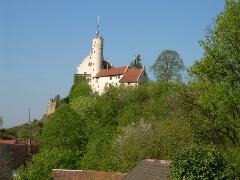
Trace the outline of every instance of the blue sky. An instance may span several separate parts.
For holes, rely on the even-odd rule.
[[[39,118],[45,113],[48,100],[58,94],[62,97],[67,96],[72,83],[73,75],[76,71],[76,67],[89,52],[93,35],[95,34],[97,22],[97,16],[100,16],[100,30],[105,39],[104,54],[111,62],[114,66],[126,65],[139,53],[141,54],[143,63],[148,68],[153,64],[161,51],[165,49],[169,49],[176,50],[182,58],[186,66],[190,66],[198,59],[202,57],[203,52],[197,41],[203,39],[208,26],[213,23],[215,17],[224,8],[224,0],[186,0],[182,1],[176,0],[64,0],[0,0],[0,112],[0,116],[3,116],[4,122],[4,127],[8,127],[24,123],[28,121],[28,108],[31,106],[32,118]]]

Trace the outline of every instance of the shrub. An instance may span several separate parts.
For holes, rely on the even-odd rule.
[[[171,171],[172,179],[200,179],[210,180],[215,179],[222,179],[223,177],[223,173],[226,166],[226,163],[222,155],[218,152],[213,149],[209,148],[195,147],[192,148],[183,150],[183,151],[177,154],[173,163],[171,167]]]
[[[69,98],[70,100],[76,98],[80,96],[89,96],[92,92],[90,85],[87,82],[83,82],[79,84],[74,84],[71,88],[69,95]]]
[[[45,179],[46,180],[51,179],[51,175],[52,169],[64,168],[69,169],[78,169],[77,165],[76,167],[77,162],[81,157],[81,152],[77,151],[74,151],[71,149],[53,148],[51,149],[44,149],[39,153],[34,156],[31,162],[28,163],[26,167],[22,166],[17,170],[17,174],[16,179],[19,180],[41,180]]]
[[[145,120],[140,120],[139,122],[133,123],[127,126],[122,128],[120,133],[118,137],[113,141],[113,148],[114,148],[116,152],[115,156],[116,166],[118,166],[119,170],[125,172],[126,172],[132,169],[136,164],[139,161],[146,158],[149,158],[151,145],[152,141],[151,140],[153,135],[153,131],[152,126],[150,123],[143,121]]]

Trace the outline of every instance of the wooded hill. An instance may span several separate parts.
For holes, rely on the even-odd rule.
[[[61,105],[54,114],[50,116],[44,125],[41,137],[41,150],[26,167],[20,168],[17,173],[21,179],[49,179],[52,168],[81,169],[90,169],[106,171],[127,172],[133,168],[139,160],[148,158],[172,160],[172,179],[240,179],[240,63],[240,0],[227,0],[225,8],[216,19],[216,23],[207,34],[205,40],[200,43],[205,53],[203,58],[199,60],[189,69],[190,79],[188,83],[183,83],[178,80],[165,81],[160,79],[155,82],[149,82],[137,88],[125,87],[111,87],[101,96],[92,92],[88,84],[83,82],[74,84],[68,97],[63,100]]]

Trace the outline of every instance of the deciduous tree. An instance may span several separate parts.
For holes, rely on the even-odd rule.
[[[181,78],[181,71],[183,71],[185,67],[183,61],[180,57],[180,56],[176,51],[172,50],[163,50],[158,57],[155,63],[154,63],[150,69],[152,70],[156,79],[159,80],[169,81],[176,80]]]
[[[227,0],[226,2],[225,9],[217,16],[215,24],[209,31],[206,36],[205,40],[201,41],[201,45],[204,50],[204,57],[200,60],[196,62],[190,70],[191,75],[195,78],[194,84],[197,94],[196,102],[197,106],[193,114],[195,130],[198,139],[202,139],[212,143],[225,143],[229,141],[234,144],[240,144],[240,67],[240,0]]]

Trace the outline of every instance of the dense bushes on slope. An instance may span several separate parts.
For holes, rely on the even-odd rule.
[[[73,154],[77,153],[78,160],[71,162],[71,167],[78,169],[92,169],[127,172],[140,160],[144,158],[153,158],[170,159],[179,149],[171,147],[182,147],[187,146],[193,143],[189,124],[185,119],[187,116],[183,106],[179,103],[181,99],[187,98],[187,89],[184,84],[180,84],[159,82],[160,83],[150,83],[137,88],[128,88],[124,87],[114,88],[110,88],[106,93],[101,96],[90,92],[86,93],[87,86],[86,84],[75,86],[75,91],[79,93],[78,96],[70,94],[69,103],[65,103],[49,118],[44,126],[41,141],[42,150],[28,165],[26,169],[22,168],[18,176],[22,176],[29,171],[36,173],[40,173],[39,164],[46,169],[45,173],[46,177],[51,172],[51,168],[70,168],[67,166],[60,166],[57,161],[50,166],[48,160],[44,163],[43,159],[45,156],[40,153],[53,149],[61,151],[66,151]],[[150,128],[147,136],[142,133],[141,126],[145,124],[149,124]],[[67,157],[59,156],[58,161],[69,162]],[[121,146],[117,145],[122,136],[124,142]],[[126,129],[131,132],[131,136],[126,135]],[[138,140],[142,136],[141,140],[136,144],[133,142]]]
[[[44,126],[41,141],[42,148],[40,152],[26,168],[22,168],[18,172],[19,176],[29,175],[29,179],[34,179],[33,174],[42,173],[42,177],[49,177],[52,168],[95,169],[93,170],[116,171],[127,172],[135,166],[138,161],[147,158],[164,159],[173,160],[176,155],[186,148],[195,145],[204,146],[215,141],[202,141],[198,134],[199,127],[192,126],[192,122],[199,119],[194,119],[193,113],[200,109],[196,104],[196,90],[194,87],[180,83],[166,82],[150,82],[138,88],[112,87],[102,96],[92,93],[86,93],[85,89],[79,85],[79,95],[69,99],[69,102],[62,104],[60,108],[49,118]],[[224,149],[224,142],[212,144],[218,151],[222,153],[227,160],[236,161],[236,157],[233,157],[230,148],[227,153]],[[54,148],[54,153],[59,154],[54,161],[44,153],[52,151],[50,150]],[[61,156],[65,152],[69,155]],[[43,167],[44,172],[40,171]],[[235,163],[238,168],[239,164]],[[88,87],[85,83],[84,87]],[[80,93],[83,89],[83,94]]]

